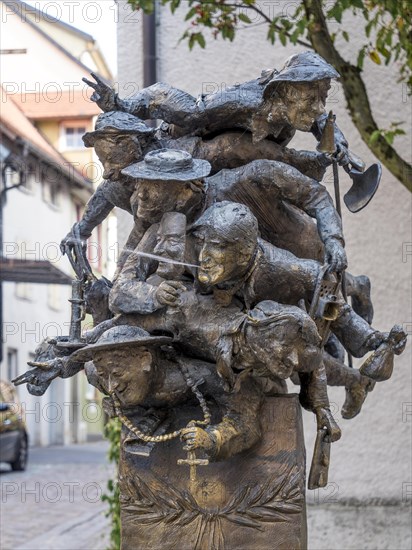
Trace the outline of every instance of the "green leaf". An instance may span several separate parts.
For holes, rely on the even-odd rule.
[[[300,32],[302,34],[305,30],[308,22],[306,18],[302,18],[297,24],[297,28]]]
[[[366,25],[365,30],[366,35],[369,39],[370,36],[373,24],[373,20]]]
[[[351,0],[351,3],[353,7],[358,8],[362,10],[364,9],[364,2],[361,0]]]
[[[375,144],[378,140],[382,134],[382,131],[380,130],[374,130],[376,131],[372,132],[371,136],[369,139],[369,145],[375,145]]]
[[[251,19],[245,14],[244,13],[240,13],[238,16],[241,21],[248,24],[252,23]]]
[[[171,0],[170,9],[172,14],[174,14],[174,13],[179,6],[180,4],[180,0]]]
[[[235,31],[234,27],[228,27],[227,32],[227,38],[231,41],[233,41],[235,36]]]
[[[279,37],[280,41],[283,46],[286,46],[287,42],[287,38],[284,32],[282,31],[279,32]]]
[[[192,18],[197,14],[197,9],[194,7],[187,12],[187,13],[185,17],[185,21],[187,21]]]
[[[197,41],[201,48],[204,49],[206,45],[206,42],[204,37],[202,33],[198,33],[197,36]]]
[[[369,52],[369,56],[370,58],[375,64],[380,65],[381,65],[382,62],[380,57],[377,51],[375,50],[373,50]]]
[[[395,133],[393,132],[386,132],[383,137],[384,137],[387,142],[391,145],[393,145],[394,140],[395,136]]]
[[[195,34],[191,34],[189,38],[188,45],[190,50],[192,50],[194,46],[196,40],[195,36],[197,35]]]
[[[342,18],[343,10],[340,4],[336,3],[327,13],[327,18],[331,19],[334,18],[338,23],[342,23]]]
[[[349,42],[349,35],[346,31],[342,31],[342,35],[345,40],[345,41]]]
[[[364,64],[364,60],[366,53],[366,49],[364,46],[359,52],[357,62],[357,67],[360,69],[362,69]]]
[[[270,26],[268,30],[268,32],[267,37],[270,41],[272,45],[275,43],[276,37],[276,31],[274,27],[272,26]]]

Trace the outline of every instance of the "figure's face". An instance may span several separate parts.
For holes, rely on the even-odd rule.
[[[201,242],[201,250],[199,256],[199,263],[198,278],[201,283],[208,285],[215,285],[238,278],[243,275],[244,268],[248,265],[250,259],[246,259],[238,243],[227,243],[218,237],[211,235],[205,236],[203,232],[199,231],[194,234]]]
[[[115,181],[121,177],[121,171],[131,164],[141,160],[142,156],[141,148],[136,139],[129,135],[106,135],[103,137],[96,139],[94,146],[95,151],[104,168],[103,178]]]
[[[136,189],[132,198],[134,216],[151,224],[158,223],[165,212],[179,212],[186,213],[191,202],[196,193],[191,189],[190,185],[183,182],[168,182],[152,180],[137,180]]]
[[[126,408],[133,407],[142,404],[149,393],[152,371],[152,356],[148,349],[143,348],[134,348],[126,351],[120,350],[100,352],[96,354],[93,360],[95,364],[98,375],[102,378],[109,391],[115,392],[122,406]]]
[[[164,216],[157,235],[157,243],[154,250],[154,253],[163,257],[180,262],[184,262],[185,244],[185,226],[184,221],[182,224],[182,218],[186,218],[181,214],[172,213],[174,214]],[[173,279],[177,278],[182,274],[183,266],[160,262],[156,273],[160,276],[169,279]]]
[[[286,116],[292,126],[298,130],[305,131],[310,131],[315,120],[321,115],[325,113],[325,106],[327,94],[330,87],[330,80],[322,80],[322,81],[306,83],[292,83],[284,84],[283,89],[283,100],[286,110]],[[272,116],[276,116],[274,112]]]

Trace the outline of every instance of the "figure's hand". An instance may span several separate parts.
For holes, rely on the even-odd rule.
[[[339,240],[332,237],[324,242],[325,254],[325,260],[329,265],[332,273],[333,272],[339,273],[346,269],[347,265],[347,258],[345,250],[343,246]]]
[[[76,223],[66,236],[62,240],[60,244],[60,249],[63,255],[70,254],[74,247],[77,242],[74,232],[75,232],[75,228],[79,230],[81,246],[84,250],[88,244],[86,242],[90,235],[85,235],[80,232],[80,227],[79,223]]]
[[[201,428],[197,427],[190,427],[182,430],[181,439],[186,445],[182,448],[186,451],[193,451],[198,448],[208,451],[212,450],[214,446],[214,443],[212,438],[206,431]]]
[[[324,153],[317,153],[317,154],[316,158],[320,166],[324,167],[325,168],[329,167],[333,162],[334,158],[332,154]]]
[[[158,302],[162,305],[166,305],[175,307],[179,304],[180,294],[186,290],[185,286],[179,281],[163,281],[159,286],[157,290],[155,295]]]
[[[116,103],[116,94],[113,89],[104,82],[99,76],[92,72],[91,75],[96,82],[93,82],[85,78],[81,79],[89,86],[94,89],[94,91],[90,99],[95,102],[96,102],[100,109],[105,112],[111,111],[118,110]]]
[[[318,431],[326,427],[327,434],[330,442],[334,442],[340,439],[341,435],[341,431],[338,425],[334,419],[331,412],[329,408],[320,407],[315,410],[317,421],[317,425]]]
[[[27,388],[30,393],[34,395],[43,395],[52,381],[60,375],[62,371],[62,363],[60,359],[55,359],[44,362],[27,362],[30,366],[35,367],[19,376],[12,381],[16,386],[24,384],[28,384]]]
[[[389,338],[393,352],[397,355],[400,355],[404,351],[407,341],[407,334],[400,325],[395,325],[391,330],[389,334]]]
[[[342,143],[338,141],[336,141],[336,151],[334,155],[333,154],[333,159],[337,161],[339,165],[344,166],[345,166],[350,163],[350,155],[349,150],[346,143]]]
[[[404,331],[400,325],[396,325],[391,329],[390,333],[384,333],[379,331],[375,331],[368,339],[367,343],[367,347],[369,351],[374,351],[380,347],[383,343],[387,343],[388,345],[396,355],[400,355],[404,351],[407,341],[407,335]]]

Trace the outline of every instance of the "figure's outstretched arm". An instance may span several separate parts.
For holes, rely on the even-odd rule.
[[[91,73],[96,83],[85,78],[82,80],[94,90],[91,99],[105,112],[118,110],[130,113],[142,119],[161,119],[168,123],[183,127],[187,132],[194,131],[201,122],[203,110],[202,105],[190,94],[164,83],[158,83],[143,89],[129,99],[121,99],[110,86],[105,83],[98,75]]]
[[[27,388],[30,394],[38,396],[43,395],[51,383],[56,378],[68,378],[73,376],[83,368],[83,363],[77,361],[71,360],[70,356],[52,359],[42,362],[27,362],[32,368],[16,378],[12,381],[16,385],[27,384]]]
[[[327,391],[327,381],[325,368],[323,362],[319,367],[309,373],[299,373],[301,388],[299,397],[301,405],[306,409],[315,413],[318,425],[318,429],[326,428],[328,434],[331,442],[337,441],[341,436],[341,432],[339,427],[335,421],[330,410],[330,406]]]
[[[297,168],[303,174],[318,181],[323,179],[326,169],[333,161],[325,155],[313,151],[297,150],[282,146],[269,139],[262,140],[257,143],[253,143],[251,133],[245,132],[227,131],[211,139],[205,140],[198,139],[193,156],[205,159],[212,163],[213,173],[223,169],[238,168],[254,160],[263,159],[279,161]],[[179,143],[179,139],[174,142]]]
[[[249,186],[249,193],[253,193],[250,186],[254,185],[262,201],[263,192],[267,201],[271,202],[275,199],[285,201],[304,211],[310,216],[316,219],[318,232],[325,248],[325,259],[330,265],[332,271],[342,272],[347,266],[347,260],[345,251],[341,220],[335,208],[331,197],[325,187],[318,182],[306,176],[291,166],[277,161],[257,160],[236,171],[236,185]]]
[[[139,244],[134,251],[130,253],[114,283],[110,295],[109,302],[111,311],[115,313],[130,314],[147,314],[155,312],[165,306],[177,306],[180,294],[185,288],[183,284],[178,281],[163,281],[158,285],[154,285],[147,281],[148,277],[157,270],[157,261],[140,256],[139,252],[152,253],[155,247],[158,224],[154,224],[147,230]]]
[[[196,427],[184,429],[181,438],[185,443],[184,449],[190,451],[201,448],[207,453],[212,460],[217,461],[224,460],[249,448],[257,442],[261,437],[260,412],[263,401],[263,395],[260,387],[252,377],[246,377],[243,382],[238,392],[223,395],[221,400],[217,395],[215,398],[219,405],[226,410],[220,423],[209,426],[205,429]]]
[[[100,185],[87,203],[84,212],[80,221],[76,223],[72,230],[61,240],[60,247],[63,254],[70,252],[75,243],[74,228],[77,228],[82,241],[86,241],[91,236],[93,229],[99,225],[109,214],[114,207],[114,206],[105,196],[102,186]]]

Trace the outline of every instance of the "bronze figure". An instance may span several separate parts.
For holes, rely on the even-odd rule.
[[[121,498],[122,550],[176,548],[233,550],[239,548],[306,548],[305,483],[305,456],[300,406],[316,416],[317,435],[308,482],[309,489],[326,486],[331,446],[342,434],[329,408],[328,385],[345,387],[344,419],[356,416],[375,384],[391,377],[395,356],[404,350],[407,334],[396,324],[388,334],[371,327],[373,312],[368,277],[348,274],[338,188],[334,202],[321,182],[327,166],[333,164],[336,184],[338,164],[347,171],[355,184],[343,200],[352,212],[368,205],[379,183],[381,169],[376,164],[364,172],[365,164],[349,151],[347,140],[324,110],[331,79],[340,77],[333,67],[311,51],[289,57],[282,69],[263,72],[260,78],[197,98],[161,82],[124,101],[98,77],[86,82],[94,89],[93,98],[104,112],[97,119],[95,130],[84,135],[85,146],[94,147],[104,169],[102,182],[90,200],[83,215],[60,243],[75,272],[70,335],[42,342],[28,371],[14,380],[35,395],[42,395],[56,377],[69,378],[84,369],[89,382],[102,392],[104,412],[122,422],[119,482]],[[133,216],[133,228],[120,257],[113,282],[95,277],[86,258],[86,240],[116,205]],[[287,147],[296,131],[312,132],[319,142],[317,151],[296,151]],[[345,364],[345,355],[359,357],[369,354],[359,370]],[[80,326],[86,312],[93,315],[94,328],[82,334]],[[287,379],[299,386],[299,395],[287,394]],[[162,119],[158,128],[148,126],[142,119]]]

